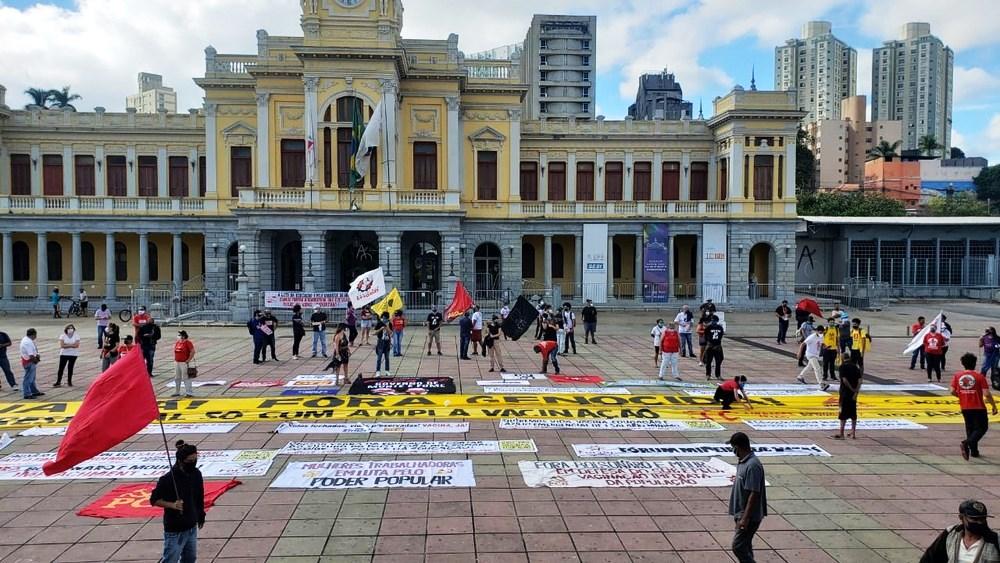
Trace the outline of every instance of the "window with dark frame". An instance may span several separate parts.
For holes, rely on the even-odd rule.
[[[579,201],[593,201],[595,197],[594,178],[594,162],[578,162],[576,173],[576,199]]]
[[[95,254],[95,249],[93,244],[88,241],[81,241],[81,276],[83,281],[93,281],[96,279]]]
[[[158,181],[157,156],[147,155],[138,157],[138,195],[144,197],[156,197],[158,194]]]
[[[188,157],[182,156],[170,156],[168,159],[168,179],[169,193],[170,197],[188,197],[189,193],[189,186]]]
[[[647,161],[641,161],[634,164],[633,197],[634,201],[649,201],[651,197],[652,175],[652,169],[651,162]]]
[[[304,187],[306,173],[305,142],[301,139],[283,139],[281,142],[281,183],[282,187]]]
[[[524,243],[522,246],[522,278],[531,279],[535,277],[536,273],[536,266],[535,262],[536,258],[535,248],[533,244],[529,243]]]
[[[566,201],[566,162],[550,162],[548,166],[548,201]]]
[[[12,246],[13,278],[14,281],[29,281],[31,276],[30,267],[30,251],[27,243],[23,241],[14,241]]]
[[[241,146],[235,146],[230,148],[230,197],[234,198],[239,197],[239,190],[252,187],[252,152],[251,147]]]
[[[680,199],[680,162],[664,162],[662,169],[662,201],[676,201]]]
[[[496,151],[477,151],[477,199],[495,201],[498,195],[497,184],[497,162],[498,156]]]
[[[127,196],[127,164],[125,156],[117,155],[111,155],[105,157],[106,179],[107,195],[113,197],[123,197]]]
[[[520,197],[522,201],[538,201],[538,163],[533,161],[522,161],[520,164],[520,174],[519,183]]]
[[[11,195],[31,195],[31,162],[30,155],[26,154],[10,154],[10,160],[11,182]]]
[[[96,182],[95,157],[88,155],[75,155],[74,161],[75,192],[77,196],[92,196],[96,195]]]
[[[708,162],[692,162],[690,165],[690,200],[699,201],[703,201],[708,199]]]
[[[64,195],[63,184],[63,160],[61,155],[43,155],[42,159],[43,171],[42,182],[43,180],[43,195],[48,196],[60,196]]]
[[[620,161],[611,161],[605,163],[605,201],[621,201],[623,198],[623,163]]]
[[[436,190],[438,187],[437,170],[437,143],[433,142],[413,142],[413,177],[414,189],[419,190]]]
[[[48,281],[62,281],[63,277],[62,256],[62,247],[57,241],[47,241],[46,245],[47,259]]]

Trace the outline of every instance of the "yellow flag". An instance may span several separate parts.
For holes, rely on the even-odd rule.
[[[383,312],[388,312],[390,316],[394,314],[396,310],[400,310],[404,308],[404,305],[401,296],[396,288],[393,288],[390,293],[377,303],[371,306],[372,312],[379,316],[381,316]]]

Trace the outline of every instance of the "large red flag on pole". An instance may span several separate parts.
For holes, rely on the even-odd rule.
[[[445,319],[449,322],[461,316],[467,310],[473,306],[474,302],[472,298],[465,288],[461,281],[456,282],[455,293],[452,301],[445,312]]]
[[[111,448],[137,433],[159,417],[159,411],[151,381],[147,373],[143,356],[137,348],[128,353],[96,379],[87,392],[80,407],[71,420],[66,433],[60,444],[56,459],[43,465],[45,476],[62,472]]]

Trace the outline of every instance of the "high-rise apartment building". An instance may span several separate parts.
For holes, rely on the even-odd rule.
[[[930,33],[930,23],[910,22],[901,27],[901,39],[886,41],[881,48],[873,49],[872,78],[872,115],[874,120],[899,120],[903,122],[903,150],[918,149],[921,136],[932,135],[944,148],[940,154],[948,154],[951,144],[953,71],[954,53],[941,40]]]
[[[637,120],[676,120],[692,117],[692,103],[684,100],[681,85],[675,79],[675,75],[664,70],[660,73],[643,74],[640,78],[635,103],[628,108],[628,115]]]
[[[775,47],[775,90],[796,90],[800,110],[807,112],[804,123],[827,119],[841,120],[841,100],[856,94],[856,51],[831,33],[831,23],[824,21],[810,21],[803,26],[801,39],[789,39],[784,46]]]
[[[866,96],[852,96],[842,100],[840,112],[842,119],[817,120],[806,125],[806,129],[809,134],[810,148],[815,156],[817,187],[822,188],[832,188],[846,184],[862,184],[864,180],[866,161],[871,150],[883,141],[893,144],[901,139],[902,123],[898,121],[866,121]]]
[[[126,107],[136,109],[139,114],[153,114],[158,112],[161,107],[169,113],[176,113],[177,109],[176,92],[171,88],[163,86],[163,80],[161,75],[142,72],[138,74],[138,93],[127,96]]]
[[[596,81],[596,16],[539,15],[535,14],[524,42],[521,64],[523,79],[529,86],[524,102],[528,119],[572,118],[589,120],[595,117]]]

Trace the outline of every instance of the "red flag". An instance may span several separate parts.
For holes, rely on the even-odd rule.
[[[805,298],[800,300],[796,305],[796,309],[810,313],[819,318],[823,318],[823,314],[817,302],[812,299]]]
[[[452,301],[445,312],[445,319],[449,322],[463,315],[465,311],[473,306],[474,302],[470,295],[464,287],[461,281],[456,282],[455,293]]]
[[[87,392],[77,412],[71,420],[59,447],[56,459],[43,465],[45,475],[57,474],[106,451],[137,433],[159,417],[159,411],[151,381],[147,374],[143,356],[137,348],[128,353],[96,379]]]
[[[100,518],[146,518],[162,516],[164,509],[150,505],[149,500],[152,492],[155,487],[155,483],[141,484],[124,485],[117,487],[94,502],[78,511],[76,515]],[[204,507],[206,511],[214,505],[215,500],[228,490],[242,483],[238,480],[234,479],[228,481],[204,481]]]

